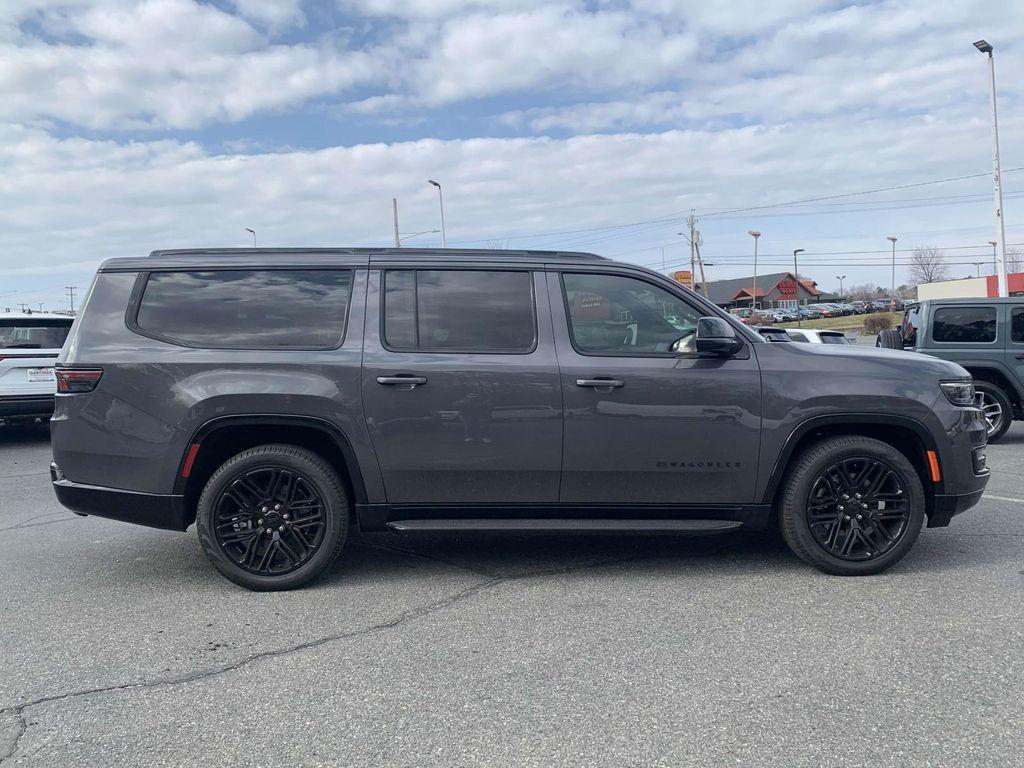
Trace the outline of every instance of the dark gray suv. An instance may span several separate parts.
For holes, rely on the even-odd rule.
[[[898,351],[826,345],[770,344],[691,291],[652,271],[582,253],[402,249],[163,250],[146,257],[108,260],[101,266],[59,360],[57,405],[52,425],[54,487],[61,502],[76,512],[184,532],[195,521],[203,550],[223,576],[250,589],[295,588],[322,573],[341,552],[351,524],[364,531],[698,533],[777,527],[796,555],[826,572],[847,575],[877,573],[904,557],[924,524],[942,526],[978,501],[988,480],[985,458],[986,429],[966,370],[951,362]]]

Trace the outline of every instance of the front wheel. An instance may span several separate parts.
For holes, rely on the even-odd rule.
[[[1000,439],[1009,428],[1012,418],[1012,404],[1003,389],[996,385],[984,380],[976,380],[974,384],[980,407],[983,412],[987,429],[987,442],[993,443]]]
[[[197,506],[197,529],[202,550],[217,570],[229,580],[250,590],[265,591],[290,589],[303,585],[321,575],[339,555],[347,536],[350,506],[343,486],[335,470],[317,454],[294,445],[262,445],[245,451],[226,461],[211,477],[204,488]]]
[[[919,476],[905,456],[887,443],[861,435],[826,439],[807,449],[796,461],[786,480],[780,510],[780,525],[785,541],[797,556],[824,572],[837,575],[868,575],[884,571],[904,557],[916,541],[924,520],[925,500]]]

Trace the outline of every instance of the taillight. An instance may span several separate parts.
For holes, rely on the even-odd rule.
[[[96,388],[103,374],[102,369],[55,369],[58,393],[69,394],[91,392]]]

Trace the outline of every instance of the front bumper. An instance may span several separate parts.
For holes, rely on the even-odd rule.
[[[50,470],[53,487],[59,502],[64,506],[77,514],[94,516],[117,520],[155,528],[178,531],[186,530],[190,522],[186,522],[184,510],[184,497],[179,495],[168,495],[150,494],[75,483],[63,478],[59,468],[51,463]]]
[[[962,494],[947,494],[935,496],[932,511],[928,519],[927,528],[948,526],[953,517],[975,506],[981,499],[988,480],[988,475],[984,475],[982,487],[978,490]]]
[[[0,396],[0,418],[16,417],[21,418],[37,417],[46,418],[51,417],[54,411],[55,395],[14,395],[12,396]]]

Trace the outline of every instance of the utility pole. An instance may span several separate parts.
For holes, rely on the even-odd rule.
[[[887,238],[892,244],[892,261],[891,284],[890,307],[890,312],[895,312],[895,279],[896,257],[896,247],[897,237],[893,236],[888,236]]]
[[[802,326],[802,317],[800,311],[800,300],[799,293],[801,284],[799,276],[797,261],[797,255],[805,250],[802,248],[793,250],[794,267],[795,291],[798,328]]]
[[[749,230],[747,234],[754,238],[753,285],[752,294],[752,312],[755,311],[756,301],[757,266],[758,252],[758,241],[762,233],[759,231]]]
[[[695,283],[696,255],[697,251],[696,244],[696,225],[699,220],[695,215],[692,208],[691,213],[687,220],[689,228],[689,236],[691,255],[690,266],[691,282],[690,289],[695,291]]]
[[[76,286],[66,286],[66,291],[69,296],[70,304],[70,310],[73,316],[74,312],[74,297],[76,289]]]
[[[1001,174],[999,150],[995,76],[993,52],[993,46],[984,40],[979,40],[973,44],[981,52],[987,55],[990,72],[992,126],[993,158],[994,196],[995,211],[997,227],[996,234],[999,250],[996,266],[998,293],[1000,297],[1008,297],[1008,288],[1006,270],[1005,235],[1005,225],[1003,213],[1003,201],[1001,185]]]
[[[393,217],[394,231],[395,247],[401,247],[401,240],[399,232],[398,207],[397,198],[393,198]]]
[[[998,275],[998,270],[997,255],[996,250],[998,243],[997,241],[988,241],[993,249],[993,257],[992,261],[993,267],[993,275]]]
[[[702,291],[706,299],[709,298],[707,283],[704,271],[704,264],[699,249],[699,237],[695,244],[696,248],[697,260],[699,266],[701,277]]]
[[[43,311],[43,307],[44,303],[42,302],[38,302],[39,310],[40,313],[44,312]]]

